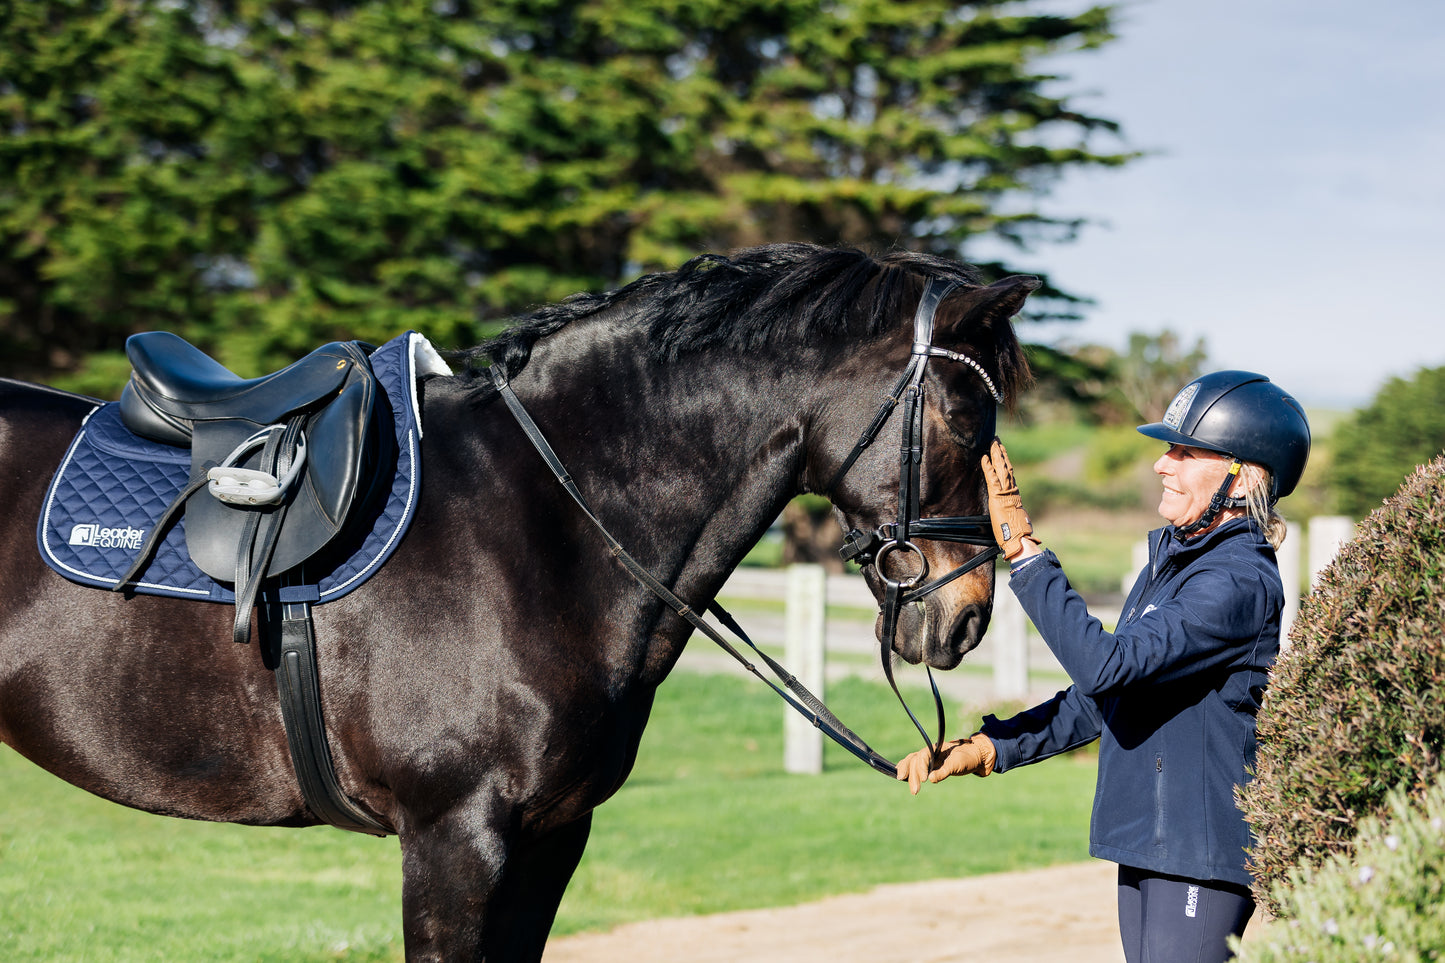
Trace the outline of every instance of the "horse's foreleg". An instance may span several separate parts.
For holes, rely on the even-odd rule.
[[[407,963],[483,960],[483,934],[491,902],[505,864],[507,847],[503,833],[476,814],[455,812],[422,828],[404,828],[400,834],[403,862],[403,930]]]
[[[458,814],[427,828],[403,833],[403,923],[408,962],[481,960],[525,963],[540,960],[560,899],[583,851],[590,830],[591,814],[540,837],[508,840],[503,832]]]
[[[592,817],[591,812],[537,839],[523,842],[509,861],[494,913],[504,922],[498,927],[488,927],[487,940],[488,959],[502,960],[539,961],[565,890],[580,860],[590,833]]]

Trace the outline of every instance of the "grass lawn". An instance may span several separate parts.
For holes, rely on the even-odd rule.
[[[927,788],[917,797],[831,746],[822,777],[782,774],[781,706],[771,692],[745,679],[677,673],[662,686],[634,775],[620,793],[598,810],[588,851],[562,906],[554,933],[576,932],[643,918],[791,904],[889,882],[976,874],[1084,859],[1095,765],[1086,754],[984,780],[966,778]],[[344,961],[400,960],[400,859],[396,840],[377,840],[330,829],[284,830],[203,824],[151,816],[98,800],[51,777],[8,750],[0,752],[0,960],[129,961]],[[914,748],[910,727],[888,690],[868,681],[830,685],[829,701],[860,734],[892,759]],[[969,724],[950,707],[957,729]]]
[[[663,685],[635,772],[623,790],[598,811],[591,842],[561,908],[554,933],[606,927],[637,919],[793,904],[834,893],[860,891],[882,883],[973,875],[1087,859],[1087,828],[1095,772],[1094,757],[1080,754],[985,780],[970,777],[924,788],[917,797],[829,743],[823,776],[788,775],[781,771],[783,707],[763,686],[729,676],[676,674]],[[860,679],[829,683],[828,704],[879,752],[894,759],[916,748],[917,736],[888,689]],[[955,729],[970,725],[957,705],[947,707]],[[915,707],[929,703],[924,691],[904,692]]]

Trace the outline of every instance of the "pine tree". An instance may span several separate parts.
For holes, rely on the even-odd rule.
[[[34,376],[75,370],[88,355],[88,375],[70,383],[99,390],[115,382],[122,339],[135,330],[165,327],[197,340],[244,374],[279,365],[322,340],[346,336],[379,341],[411,327],[451,345],[477,340],[481,323],[581,290],[600,290],[704,252],[780,239],[913,248],[966,258],[969,239],[991,234],[1027,244],[1068,237],[1078,222],[1041,215],[1033,202],[1059,174],[1082,165],[1121,165],[1129,154],[1094,152],[1091,136],[1115,125],[1074,109],[1038,64],[1048,53],[1099,46],[1111,37],[1108,7],[1063,16],[1028,13],[1026,4],[919,0],[371,0],[321,3],[264,0],[34,0],[0,14],[0,373]]]

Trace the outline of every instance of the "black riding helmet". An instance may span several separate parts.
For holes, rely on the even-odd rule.
[[[1169,443],[1220,452],[1242,462],[1256,462],[1269,470],[1272,477],[1271,504],[1294,491],[1308,460],[1311,438],[1306,414],[1297,400],[1263,375],[1233,369],[1203,375],[1182,388],[1171,402],[1162,421],[1138,427],[1140,433]]]

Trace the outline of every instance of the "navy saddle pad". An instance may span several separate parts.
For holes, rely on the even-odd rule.
[[[156,521],[187,483],[191,465],[191,450],[140,438],[122,424],[117,402],[98,406],[87,418],[51,482],[36,531],[40,553],[49,566],[73,582],[105,588],[114,588],[131,566]],[[375,350],[369,358],[388,405],[396,436],[397,467],[390,489],[351,539],[356,549],[330,562],[326,572],[305,571],[305,585],[280,590],[280,601],[325,603],[344,596],[376,572],[401,540],[413,516],[421,485],[420,439],[422,431],[415,387],[419,376],[451,372],[425,337],[410,331]],[[174,523],[134,588],[137,593],[234,603],[232,587],[212,579],[193,563],[187,550],[183,517]]]

